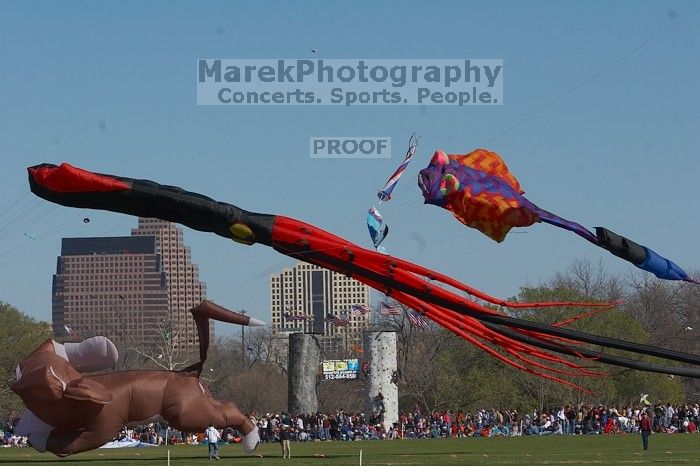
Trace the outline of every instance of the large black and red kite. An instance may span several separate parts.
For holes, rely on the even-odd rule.
[[[106,210],[144,217],[153,217],[179,223],[194,229],[213,233],[247,245],[258,243],[272,247],[280,253],[350,276],[413,309],[510,366],[578,389],[586,390],[570,381],[571,376],[601,376],[603,372],[591,370],[588,365],[594,361],[640,370],[700,378],[700,356],[668,350],[652,346],[584,333],[558,325],[548,325],[512,317],[466,298],[441,286],[446,285],[487,302],[506,307],[545,307],[562,305],[604,307],[611,303],[582,303],[560,302],[538,303],[514,303],[494,298],[444,275],[404,260],[368,250],[314,226],[288,217],[246,211],[235,206],[175,187],[161,185],[151,181],[94,173],[64,163],[60,166],[44,164],[28,168],[31,190],[40,197],[65,206]],[[647,355],[687,364],[683,365],[662,364],[605,353],[589,345],[616,349],[639,355]],[[559,354],[574,356],[584,361],[586,365],[563,358]]]

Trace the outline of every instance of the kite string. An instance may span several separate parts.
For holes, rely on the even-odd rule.
[[[558,96],[541,107],[532,112],[505,130],[497,134],[482,144],[483,147],[487,145],[521,125],[532,118],[555,104],[593,80],[630,56],[647,46],[663,34],[673,29],[697,13],[700,9],[694,10],[679,20],[674,22],[666,28],[652,36],[651,38],[633,48],[619,58],[615,60]]]

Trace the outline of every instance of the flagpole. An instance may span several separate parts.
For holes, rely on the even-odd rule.
[[[245,354],[245,325],[241,325],[242,339],[242,363],[244,370],[246,365]],[[246,310],[241,310],[240,313],[244,315],[244,317],[247,313]]]

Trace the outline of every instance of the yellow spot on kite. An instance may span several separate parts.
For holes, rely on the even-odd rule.
[[[228,228],[232,234],[232,239],[237,242],[242,244],[251,245],[255,243],[255,236],[253,232],[246,224],[240,223],[234,223]]]

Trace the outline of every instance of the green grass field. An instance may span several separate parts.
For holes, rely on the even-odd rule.
[[[363,453],[363,465],[466,465],[470,464],[493,465],[542,464],[555,465],[588,464],[619,465],[650,464],[700,464],[700,435],[682,434],[654,434],[650,439],[650,450],[644,453],[639,435],[540,437],[445,439],[348,442],[326,442],[292,443],[292,459],[282,459],[279,444],[263,444],[257,451],[263,458],[246,456],[239,446],[221,446],[220,451],[221,461],[216,464],[248,464],[271,465],[284,464],[307,465],[359,465],[359,452]],[[61,459],[51,454],[41,454],[29,448],[0,449],[0,464],[63,465],[102,465],[109,466],[132,465],[138,466],[165,465],[169,449],[173,465],[209,464],[206,446],[173,446],[167,447],[92,451]]]

